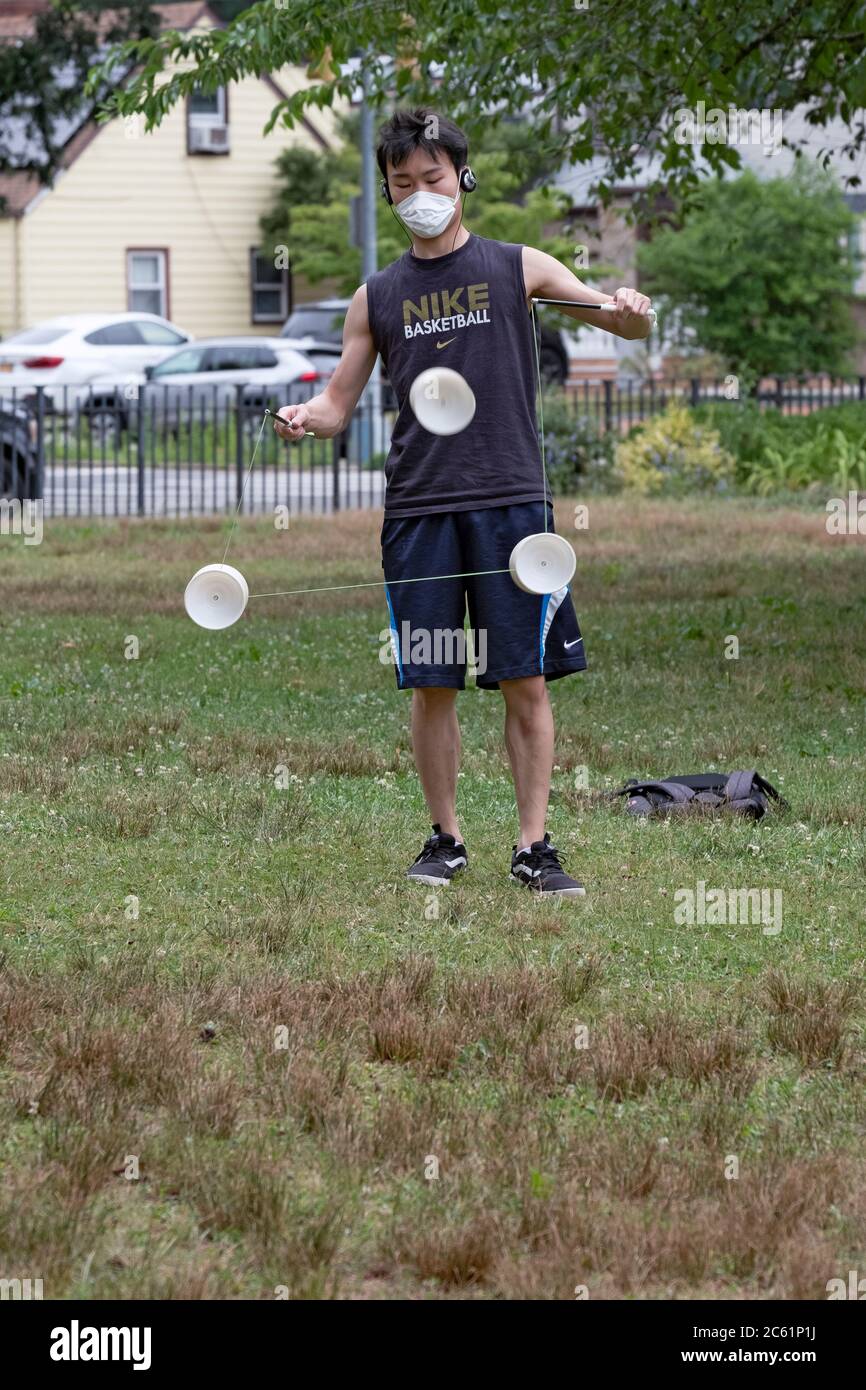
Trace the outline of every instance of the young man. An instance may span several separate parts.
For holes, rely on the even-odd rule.
[[[275,430],[285,439],[300,440],[307,429],[324,438],[345,430],[379,352],[401,405],[385,467],[386,493],[381,541],[398,687],[412,689],[412,748],[434,829],[407,875],[425,884],[444,885],[469,862],[457,819],[456,794],[460,747],[455,694],[464,687],[465,662],[443,661],[442,643],[432,642],[433,661],[418,662],[418,644],[401,642],[400,634],[463,631],[467,602],[471,628],[486,639],[484,671],[476,677],[481,688],[501,689],[505,703],[505,741],[512,768],[519,816],[519,836],[512,849],[511,876],[534,891],[572,897],[584,894],[583,886],[565,872],[545,827],[553,760],[554,729],[546,682],[586,668],[583,643],[568,587],[543,597],[522,592],[507,573],[413,583],[393,581],[507,568],[511,550],[525,535],[553,528],[553,505],[544,483],[535,411],[536,363],[530,309],[532,296],[616,304],[616,311],[566,310],[572,317],[632,340],[649,334],[649,298],[625,287],[612,297],[590,289],[553,257],[535,248],[478,237],[463,226],[461,194],[475,187],[465,136],[452,122],[424,108],[397,112],[380,129],[377,158],[383,177],[382,192],[411,237],[411,248],[355,292],[345,319],[342,357],[325,390],[306,403],[282,408]],[[422,428],[409,405],[409,388],[419,373],[433,366],[450,366],[465,378],[475,395],[476,412],[469,426],[455,436],[437,436]]]

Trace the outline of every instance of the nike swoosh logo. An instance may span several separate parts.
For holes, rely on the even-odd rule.
[[[566,650],[578,644],[583,639],[581,638],[572,641],[564,643],[564,647]]]
[[[438,350],[448,345],[456,339],[453,338],[444,342],[437,342],[436,346]]]

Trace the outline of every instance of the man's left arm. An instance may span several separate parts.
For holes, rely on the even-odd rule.
[[[649,315],[651,300],[635,289],[619,288],[613,296],[588,287],[554,257],[536,248],[524,245],[522,249],[523,269],[527,303],[534,297],[575,300],[592,303],[616,303],[616,310],[577,309],[560,306],[563,313],[580,321],[607,330],[627,340],[639,340],[648,337],[652,327]]]

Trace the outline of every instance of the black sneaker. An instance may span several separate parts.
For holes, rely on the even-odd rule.
[[[511,876],[515,880],[525,885],[535,892],[569,897],[586,895],[583,884],[569,876],[563,869],[559,861],[557,849],[550,844],[550,836],[546,832],[543,840],[534,842],[529,848],[517,853],[517,845],[513,846]]]
[[[433,824],[434,834],[425,841],[423,849],[407,872],[407,876],[416,881],[438,887],[449,882],[457,872],[467,866],[468,858],[465,845],[450,834],[441,832],[439,824]]]

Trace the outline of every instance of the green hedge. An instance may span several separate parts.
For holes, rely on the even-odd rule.
[[[807,415],[784,415],[774,408],[761,411],[755,402],[718,402],[699,405],[691,411],[696,422],[717,430],[721,444],[736,460],[736,484],[743,490],[765,496],[777,491],[829,486],[845,491],[851,488],[866,491],[866,403],[854,402],[818,409]]]
[[[622,440],[600,432],[596,420],[560,394],[547,397],[544,406],[544,436],[548,478],[555,494],[628,489],[653,493],[680,493],[699,490],[738,491],[764,496],[786,491],[833,490],[844,493],[851,489],[866,493],[866,403],[854,402],[815,409],[808,415],[785,415],[773,407],[761,409],[755,401],[715,401],[693,407],[674,402],[663,412],[631,428]]]

